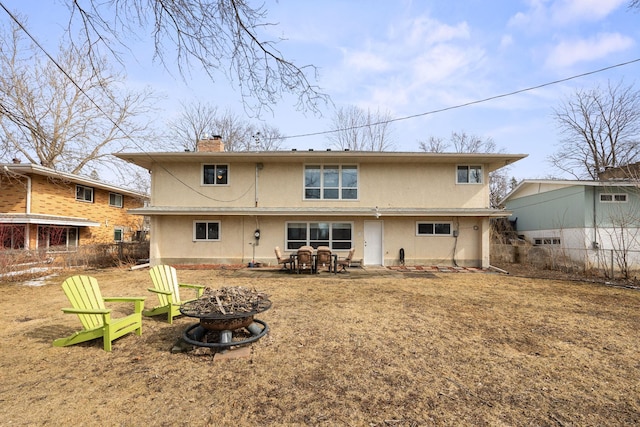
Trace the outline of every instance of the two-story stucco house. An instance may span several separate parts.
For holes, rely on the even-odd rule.
[[[136,233],[143,230],[143,217],[130,214],[126,210],[144,206],[147,196],[91,179],[32,164],[13,163],[0,165],[0,249],[51,250],[58,251],[73,250],[81,245],[97,243],[109,243],[132,240]]]
[[[356,250],[354,258],[368,265],[398,265],[400,249],[404,250],[406,264],[489,267],[489,219],[495,217],[508,216],[506,212],[489,207],[488,173],[526,156],[502,154],[443,154],[425,153],[329,151],[225,152],[221,139],[201,140],[197,152],[125,153],[116,156],[149,170],[152,178],[150,206],[131,211],[151,217],[150,263],[155,264],[242,264],[252,261],[268,264],[275,262],[274,247],[279,246],[287,254],[304,245],[328,246],[342,258],[352,246]]]
[[[567,180],[525,180],[512,190],[501,203],[508,210],[513,212],[511,219],[516,225],[516,232],[532,244],[546,247],[558,255],[562,255],[586,267],[611,263],[611,257],[624,257],[624,263],[629,267],[640,267],[640,195],[636,180],[622,180],[583,181]]]

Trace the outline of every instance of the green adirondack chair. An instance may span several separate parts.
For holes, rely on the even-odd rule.
[[[97,280],[93,277],[81,275],[69,277],[63,282],[62,287],[73,308],[62,308],[63,313],[77,314],[84,328],[68,337],[57,339],[53,342],[53,346],[60,347],[67,346],[103,337],[104,351],[112,351],[112,341],[133,331],[138,335],[142,335],[142,312],[145,297],[115,297],[103,298],[100,291]],[[111,309],[106,309],[105,302],[134,302],[134,313],[122,318],[111,319]]]
[[[184,303],[200,297],[203,293],[205,286],[192,284],[182,284],[178,282],[176,271],[174,267],[167,265],[158,265],[150,268],[150,275],[155,288],[148,288],[149,291],[157,294],[159,299],[160,305],[150,310],[145,310],[141,313],[146,316],[154,316],[166,313],[168,322],[172,324],[173,318],[181,314],[179,310],[180,306]],[[182,301],[180,295],[180,287],[193,289],[196,294],[196,298]]]

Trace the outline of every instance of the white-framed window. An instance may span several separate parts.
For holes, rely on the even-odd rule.
[[[114,230],[114,241],[117,242],[122,242],[124,239],[124,229],[121,227],[115,227]]]
[[[448,222],[416,222],[416,236],[452,236],[452,223]]]
[[[203,166],[202,185],[228,185],[228,180],[229,166],[225,164],[204,164]]]
[[[193,236],[193,241],[220,241],[220,221],[201,221],[197,220],[194,221]]]
[[[534,241],[534,245],[559,245],[562,243],[561,242],[560,238],[551,237],[547,237],[545,238],[535,238]]]
[[[77,249],[79,238],[79,231],[77,227],[40,226],[38,228],[38,248],[53,252],[57,251],[58,252],[73,251]]]
[[[304,171],[304,200],[357,200],[358,196],[358,169],[357,165],[306,165]]]
[[[80,201],[89,202],[93,202],[94,200],[94,190],[93,188],[80,185],[76,185],[76,200]]]
[[[483,181],[483,173],[482,166],[478,165],[458,165],[457,167],[456,182],[459,184],[481,184]]]
[[[289,250],[295,250],[303,246],[311,246],[315,248],[322,246],[327,246],[334,250],[347,250],[353,247],[353,223],[347,222],[286,222],[286,238],[285,247]]]
[[[600,193],[600,202],[607,203],[623,203],[627,202],[627,194],[623,193]]]
[[[109,196],[109,206],[121,208],[123,207],[123,197],[121,194],[115,193],[110,193]]]

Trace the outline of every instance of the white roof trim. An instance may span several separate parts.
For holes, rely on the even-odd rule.
[[[102,224],[85,218],[67,217],[51,215],[37,214],[0,214],[0,223],[21,224],[57,225],[58,226],[77,226],[98,227]]]

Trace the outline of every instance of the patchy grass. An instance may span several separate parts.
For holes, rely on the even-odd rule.
[[[78,319],[59,310],[69,305],[59,286],[65,274],[40,287],[0,283],[3,313],[0,319],[1,360],[0,405],[4,425],[214,425],[218,426],[297,425],[403,426],[432,425],[637,425],[640,421],[640,293],[636,290],[602,286],[597,284],[480,273],[450,273],[408,277],[291,276],[275,273],[270,277],[241,277],[232,270],[178,270],[181,282],[204,284],[211,287],[244,286],[268,293],[274,306],[257,317],[269,323],[270,333],[251,346],[250,358],[214,362],[212,354],[200,352],[172,354],[170,350],[193,319],[179,318],[171,326],[161,319],[144,318],[143,336],[129,335],[116,341],[112,353],[103,352],[100,340],[65,348],[53,348],[50,342],[81,328]],[[147,295],[147,308],[157,303],[146,288],[151,286],[147,269],[133,271],[110,269],[85,272],[98,278],[104,296]],[[114,317],[131,309],[128,305],[114,304]]]

